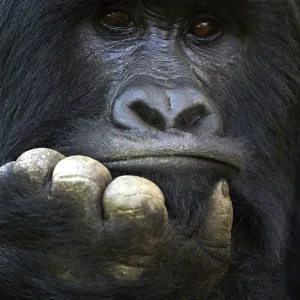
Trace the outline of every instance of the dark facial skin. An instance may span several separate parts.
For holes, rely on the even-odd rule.
[[[300,107],[297,97],[299,79],[297,47],[298,43],[294,21],[295,6],[286,1],[227,0],[191,1],[170,0],[166,1],[28,1],[24,2],[9,0],[0,5],[4,7],[0,13],[0,87],[0,126],[0,164],[12,161],[29,149],[43,147],[54,149],[67,156],[80,154],[94,158],[104,164],[115,178],[121,175],[138,175],[149,179],[157,184],[165,195],[170,223],[169,229],[176,238],[159,241],[162,245],[155,263],[146,272],[144,278],[137,282],[121,282],[102,273],[101,268],[110,256],[98,250],[107,241],[85,241],[87,249],[80,246],[83,233],[71,231],[65,223],[68,217],[57,208],[51,212],[55,225],[41,223],[47,210],[39,205],[36,214],[30,214],[30,208],[14,209],[5,200],[22,194],[20,180],[0,183],[0,224],[4,229],[0,241],[7,246],[2,257],[10,263],[0,262],[0,288],[3,281],[7,296],[23,294],[24,299],[66,299],[234,299],[288,299],[285,264],[292,213],[295,208],[293,197],[295,183]],[[215,185],[224,178],[228,183],[234,212],[231,256],[221,267],[204,260],[197,234],[205,220],[209,198]],[[34,245],[44,249],[60,245],[60,239],[74,248],[77,255],[59,262],[75,276],[74,282],[51,277],[42,267],[48,257],[29,249]],[[30,229],[40,224],[51,237],[47,240],[45,236],[35,245],[29,237],[27,242],[20,238],[18,229],[11,229],[14,219]],[[111,13],[121,13],[122,20],[114,26]],[[30,268],[24,267],[19,261],[42,261]],[[29,226],[26,217],[38,216]],[[201,24],[209,34],[197,31]],[[11,273],[1,272],[1,267],[12,269]],[[22,273],[30,279],[24,281],[17,273]],[[30,278],[40,278],[40,285]],[[32,292],[25,294],[23,286]],[[114,245],[110,238],[106,245]]]

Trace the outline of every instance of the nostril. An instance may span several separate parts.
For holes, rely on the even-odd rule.
[[[204,105],[196,105],[185,110],[179,114],[176,118],[175,125],[177,128],[182,130],[188,128],[192,127],[194,125],[204,117],[209,114],[209,113]]]
[[[143,86],[142,83],[139,87],[131,87],[123,91],[114,101],[111,112],[112,121],[116,127],[129,130],[139,130],[143,131],[152,130],[158,130],[164,132],[170,129],[175,129],[184,132],[189,132],[194,134],[198,134],[199,130],[210,132],[218,130],[222,125],[222,121],[218,111],[210,103],[206,96],[199,91],[192,88],[182,91],[178,89],[162,89],[155,86]]]
[[[132,103],[128,106],[142,121],[155,128],[161,130],[165,130],[166,126],[166,123],[163,116],[161,115],[159,111],[150,107],[146,104],[141,101],[134,101],[136,102]]]

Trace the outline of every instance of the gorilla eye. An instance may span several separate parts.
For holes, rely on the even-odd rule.
[[[192,24],[190,31],[190,33],[194,35],[196,38],[204,40],[209,40],[213,39],[217,37],[221,34],[221,28],[222,30],[221,24],[216,20],[212,19],[209,19],[205,20],[201,20],[196,22]]]
[[[101,16],[101,20],[102,24],[108,27],[117,28],[126,28],[132,25],[133,23],[130,17],[127,13],[123,12],[111,12]]]

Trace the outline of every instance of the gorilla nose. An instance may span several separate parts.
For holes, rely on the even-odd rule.
[[[190,87],[182,89],[177,88],[171,89],[165,89],[152,86],[129,87],[115,100],[112,111],[112,118],[115,125],[119,128],[141,130],[154,129],[165,131],[172,128],[188,132],[192,132],[200,130],[207,130],[211,132],[215,132],[221,129],[222,125],[221,119],[217,110],[203,94],[199,89]]]

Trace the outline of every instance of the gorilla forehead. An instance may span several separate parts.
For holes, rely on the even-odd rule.
[[[262,5],[266,3],[274,3],[279,1],[273,0],[264,0],[260,1],[254,0],[242,0],[244,1],[238,0],[167,0],[163,1],[157,0],[111,0],[113,1],[107,0],[103,0],[97,3],[99,6],[105,5],[115,5],[113,4],[122,5],[145,5],[153,7],[155,9],[162,9],[166,8],[166,13],[170,13],[170,8],[173,8],[173,11],[182,12],[183,8],[191,9],[192,8],[199,8],[208,6],[215,9],[226,6],[236,4],[243,3],[243,5]],[[287,2],[294,2],[294,0],[287,0]],[[279,2],[284,2],[284,0],[280,0]]]
[[[113,7],[118,8],[125,8],[131,11],[134,11],[138,14],[150,13],[153,19],[165,20],[171,22],[178,22],[178,19],[182,18],[189,19],[196,17],[200,13],[210,13],[217,14],[225,18],[232,18],[239,23],[243,24],[245,19],[249,19],[250,17],[259,18],[262,12],[277,13],[281,10],[280,6],[273,4],[278,2],[285,3],[294,3],[294,0],[264,0],[260,1],[256,0],[187,0],[189,1],[181,0],[168,0],[164,1],[154,0],[117,0],[109,1],[105,0],[97,3],[97,5],[101,10],[106,8],[109,9]],[[256,23],[254,19],[252,25]]]

